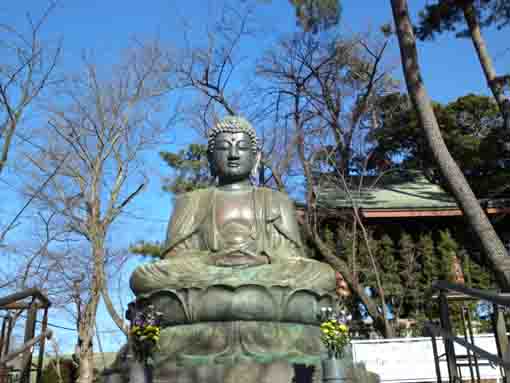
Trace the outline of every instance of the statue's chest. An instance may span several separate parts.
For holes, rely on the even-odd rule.
[[[250,192],[243,193],[237,192],[232,193],[222,193],[217,195],[215,207],[215,220],[218,227],[224,227],[230,223],[236,223],[246,227],[247,228],[252,228],[255,221],[255,215],[253,198],[253,194]]]

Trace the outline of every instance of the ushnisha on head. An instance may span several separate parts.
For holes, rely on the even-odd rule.
[[[227,116],[216,124],[210,131],[208,137],[208,152],[210,153],[214,152],[216,143],[216,137],[221,133],[246,133],[250,137],[251,143],[251,147],[254,154],[257,154],[260,150],[259,144],[255,129],[253,127],[247,120],[242,117],[238,116]]]

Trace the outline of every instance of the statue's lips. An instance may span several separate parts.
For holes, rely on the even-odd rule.
[[[240,162],[236,161],[229,161],[228,164],[229,167],[236,168],[240,167]]]

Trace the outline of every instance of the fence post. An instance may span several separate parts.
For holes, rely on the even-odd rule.
[[[492,316],[493,328],[499,357],[505,361],[506,363],[510,363],[510,355],[508,338],[504,315],[503,311],[497,306],[499,305],[494,304],[493,307],[494,308]],[[505,374],[505,382],[510,383],[510,369],[507,367],[502,367]]]
[[[443,337],[443,341],[445,346],[445,350],[447,362],[449,377],[449,382],[454,383],[458,381],[457,365],[456,360],[454,345],[453,341],[450,340]],[[439,295],[439,306],[441,327],[445,330],[451,334],[453,334],[452,328],[449,315],[449,311],[447,297],[442,290]]]

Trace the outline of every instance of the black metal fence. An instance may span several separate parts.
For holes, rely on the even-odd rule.
[[[460,382],[467,379],[462,374],[462,367],[468,367],[470,375],[470,380],[480,383],[480,374],[479,367],[483,363],[496,365],[500,367],[506,383],[510,383],[510,351],[504,315],[505,308],[510,306],[510,295],[491,291],[469,288],[463,285],[455,284],[444,281],[436,281],[432,287],[433,298],[438,300],[440,325],[430,322],[425,324],[425,329],[431,337],[435,363],[436,373],[438,383],[444,381],[441,375],[440,360],[446,360],[448,371],[448,381],[452,383]],[[461,325],[462,337],[454,335],[450,314],[450,301],[464,302],[484,300],[493,304],[493,311],[491,315],[493,331],[498,351],[496,356],[476,346],[474,342],[471,313],[470,309],[464,305],[461,309]],[[442,337],[444,344],[445,354],[438,355],[437,337]],[[460,355],[455,352],[455,342],[465,348],[466,353]]]

